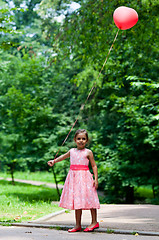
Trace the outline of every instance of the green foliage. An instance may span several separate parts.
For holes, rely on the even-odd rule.
[[[71,117],[61,113],[63,111],[56,111],[60,108],[59,98],[58,94],[56,98],[56,91],[58,91],[58,83],[55,87],[54,81],[50,75],[54,76],[54,71],[49,69],[46,73],[43,64],[43,58],[30,58],[28,54],[25,53],[23,58],[14,56],[8,64],[8,69],[1,74],[2,78],[1,92],[4,94],[1,97],[1,120],[3,117],[3,124],[1,127],[1,139],[2,143],[1,148],[4,155],[8,154],[9,158],[12,158],[18,154],[19,158],[26,156],[27,163],[32,165],[32,161],[37,161],[39,165],[37,168],[30,165],[31,170],[40,169],[41,164],[45,170],[44,162],[48,156],[49,158],[57,152],[58,141],[61,142],[69,129],[68,124],[72,123]],[[56,143],[53,148],[52,142]],[[66,98],[68,97],[66,93]],[[30,160],[28,159],[32,156]]]
[[[110,55],[108,63],[102,73],[100,84],[97,81],[97,89],[83,111],[83,119],[87,119],[85,123],[90,131],[99,132],[97,143],[92,143],[92,148],[95,153],[99,170],[99,177],[100,187],[105,189],[107,196],[111,195],[111,201],[128,201],[129,190],[131,192],[135,185],[150,184],[155,185],[154,195],[158,194],[157,188],[159,181],[159,169],[157,165],[158,140],[158,66],[157,55],[158,51],[156,47],[159,39],[158,30],[158,3],[153,4],[148,1],[144,1],[139,4],[134,1],[124,1],[124,5],[134,8],[139,14],[139,22],[132,29],[125,31],[120,31],[118,38]],[[112,17],[113,10],[119,5],[123,5],[122,1],[111,2],[95,1],[89,1],[81,2],[81,7],[77,13],[73,13],[67,16],[63,26],[63,31],[60,36],[61,42],[61,47],[67,55],[71,56],[72,61],[79,61],[82,68],[77,75],[74,76],[74,82],[79,88],[79,100],[87,97],[92,81],[96,81],[89,74],[89,70],[92,73],[101,69],[105,56],[114,38],[116,30],[112,21]]]
[[[13,12],[19,9],[15,8],[9,8],[5,1],[0,0],[0,37],[1,35],[0,42],[0,50],[1,48],[7,50],[8,50],[12,47],[14,47],[16,46],[16,42],[15,39],[19,34],[19,33],[15,25],[15,20]],[[23,12],[23,10],[21,9],[18,10],[21,12]]]

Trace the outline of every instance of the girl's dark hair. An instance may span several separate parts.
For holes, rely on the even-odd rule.
[[[86,130],[84,129],[78,129],[75,133],[74,139],[75,139],[77,135],[81,133],[85,133],[87,140],[88,142],[88,134]]]

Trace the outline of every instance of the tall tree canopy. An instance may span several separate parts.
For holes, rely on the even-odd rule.
[[[137,1],[114,0],[112,1],[96,0],[77,1],[73,4],[70,0],[13,1],[0,1],[12,8],[12,25],[10,20],[6,21],[5,12],[3,12],[3,40],[10,39],[14,42],[8,50],[1,50],[1,55],[0,116],[1,157],[5,161],[13,161],[27,163],[28,167],[33,170],[38,168],[46,169],[45,161],[55,153],[70,129],[79,112],[80,107],[85,101],[92,86],[96,81],[96,86],[79,118],[76,128],[87,128],[91,136],[90,148],[94,151],[99,171],[100,188],[105,190],[108,202],[114,202],[126,198],[127,203],[133,200],[134,186],[151,185],[153,189],[155,197],[159,195],[159,168],[158,164],[159,140],[159,127],[158,123],[159,115],[158,98],[159,94],[158,90],[159,86],[158,73],[159,68],[158,59],[159,26],[158,15],[159,6],[158,1],[143,0]],[[102,67],[117,30],[112,17],[114,10],[118,7],[123,5],[133,8],[138,12],[139,21],[132,29],[120,31],[112,50],[107,63],[98,79],[96,79]],[[67,144],[60,151],[65,151],[72,145],[71,136]],[[4,30],[14,25],[15,32],[11,34]],[[68,166],[68,163],[59,163],[63,166]],[[63,169],[64,176],[67,173]],[[40,163],[37,168],[36,162]]]

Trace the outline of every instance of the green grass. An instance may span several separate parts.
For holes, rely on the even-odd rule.
[[[40,181],[50,183],[54,183],[54,179],[53,174],[50,170],[50,172],[44,171],[39,171],[35,172],[16,172],[14,173],[14,177],[15,179],[30,180]],[[4,172],[0,172],[0,177],[7,178],[11,178],[11,175],[8,173]],[[63,182],[58,182],[61,184],[63,184]]]
[[[135,189],[136,196],[137,195],[139,197],[150,199],[153,199],[153,194],[152,187],[150,186],[142,186]]]
[[[11,182],[6,181],[1,179],[0,184],[0,221],[3,222],[12,222],[16,221],[18,222],[27,221],[31,221],[39,218],[45,215],[58,211],[63,209],[58,207],[58,204],[52,203],[52,201],[57,201],[58,199],[56,189],[53,189],[47,188],[43,186],[33,186],[28,184],[18,183],[16,181],[16,185],[12,185]]]

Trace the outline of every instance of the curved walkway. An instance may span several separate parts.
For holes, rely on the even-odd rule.
[[[14,179],[15,182],[19,182],[29,184],[38,186],[43,185],[44,185],[51,188],[56,188],[56,184],[52,183],[48,183],[40,181],[26,180],[18,179]],[[1,178],[0,176],[0,180],[4,180],[11,181],[13,180],[10,178]],[[62,184],[58,184],[59,189],[62,189],[63,187],[63,185]]]

